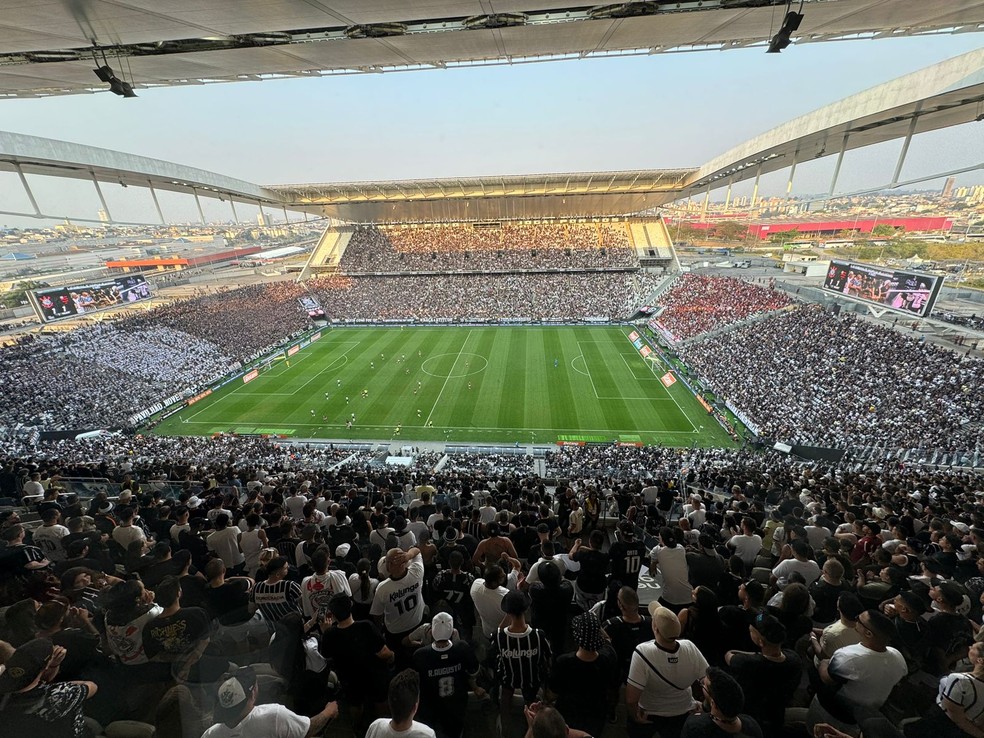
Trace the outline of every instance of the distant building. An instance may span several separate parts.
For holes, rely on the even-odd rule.
[[[942,197],[945,199],[951,199],[953,196],[956,181],[955,177],[948,177],[945,181],[942,191]]]

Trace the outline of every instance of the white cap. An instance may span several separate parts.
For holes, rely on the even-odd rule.
[[[452,639],[454,628],[453,618],[447,613],[442,612],[435,615],[431,622],[432,630],[432,634],[435,641],[448,641]]]
[[[201,499],[197,496],[193,496],[188,499],[187,503],[187,507],[191,509],[197,509],[201,504]]]
[[[335,551],[335,556],[338,558],[344,558],[348,554],[351,549],[351,545],[347,543],[343,543],[338,546]]]

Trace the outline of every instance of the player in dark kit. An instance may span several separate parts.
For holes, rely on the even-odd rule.
[[[472,689],[480,699],[485,695],[484,690],[474,685],[474,678],[478,671],[479,664],[471,646],[463,641],[452,642],[454,627],[453,618],[448,613],[439,613],[432,619],[431,628],[434,642],[415,651],[412,658],[413,667],[420,674],[420,704],[418,714],[422,722],[434,728],[439,738],[459,738],[463,735],[468,693]]]
[[[624,521],[619,524],[617,540],[611,547],[609,554],[611,565],[611,581],[620,581],[623,586],[638,589],[639,575],[643,561],[648,557],[648,551],[643,542],[636,540],[634,528],[630,522]]]

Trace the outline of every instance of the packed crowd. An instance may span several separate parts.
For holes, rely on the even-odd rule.
[[[354,232],[341,261],[341,269],[348,274],[372,272],[449,272],[466,270],[488,272],[519,270],[638,267],[638,260],[630,244],[625,224],[584,223],[532,224],[525,225],[505,223],[494,227],[475,227],[471,225],[431,225],[378,227],[360,227]]]
[[[250,285],[231,290],[207,294],[188,301],[176,302],[154,310],[149,315],[150,320],[188,333],[215,344],[224,353],[243,363],[259,356],[310,325],[308,319],[296,301],[304,292],[304,288],[291,280]]]
[[[126,425],[129,417],[172,395],[190,392],[217,379],[249,359],[257,357],[308,326],[310,322],[295,300],[301,289],[292,283],[275,283],[206,294],[113,321],[105,321],[68,332],[41,335],[30,341],[0,349],[0,386],[4,387],[4,401],[0,406],[0,427],[31,426],[85,429]]]
[[[674,341],[689,339],[706,332],[741,321],[757,314],[775,310],[788,306],[792,301],[784,292],[768,289],[736,278],[705,276],[690,272],[681,275],[672,286],[660,299],[658,304],[665,308],[658,318],[659,324],[667,331]]]
[[[763,436],[786,442],[840,447],[879,446],[911,448],[980,448],[984,438],[981,421],[984,416],[984,361],[918,341],[906,334],[848,315],[837,317],[815,304],[775,315],[767,320],[682,347],[680,357],[718,397],[729,400],[757,424]]]
[[[919,718],[904,727],[905,738],[980,738],[982,731],[984,560],[984,478],[957,472],[816,467],[742,451],[640,450],[640,474],[613,475],[636,449],[562,449],[581,472],[553,483],[528,475],[470,473],[450,465],[434,475],[357,465],[293,467],[304,450],[260,440],[219,439],[210,453],[204,440],[188,442],[187,457],[155,446],[89,448],[86,464],[71,458],[5,458],[0,473],[0,496],[43,498],[30,509],[42,522],[28,530],[17,507],[0,516],[0,721],[11,734],[82,738],[121,718],[143,721],[161,738],[306,738],[326,729],[374,737],[464,735],[466,719],[489,720],[468,703],[487,700],[503,736],[578,738],[624,729],[631,738],[669,738],[902,736],[899,718]],[[115,499],[99,493],[89,501],[58,495],[58,475],[88,469],[123,485]],[[166,479],[184,486],[177,496],[163,497],[155,483]]]
[[[343,276],[319,277],[308,282],[309,287],[320,295],[322,304],[329,319],[373,321],[384,320],[436,321],[533,319],[580,320],[590,316],[614,320],[630,317],[656,286],[658,278],[647,273],[571,273],[414,276]]]

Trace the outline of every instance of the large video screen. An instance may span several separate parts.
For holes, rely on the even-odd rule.
[[[889,268],[833,260],[830,264],[823,286],[824,290],[845,296],[910,316],[927,317],[931,312],[943,283],[943,277],[919,272],[894,270]]]
[[[58,288],[48,288],[31,291],[31,300],[39,317],[46,323],[70,318],[144,300],[151,297],[151,288],[143,276],[133,275],[95,283],[76,285]]]

